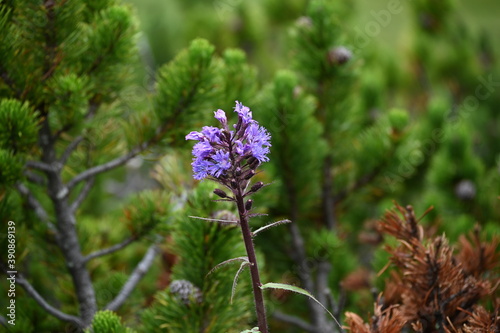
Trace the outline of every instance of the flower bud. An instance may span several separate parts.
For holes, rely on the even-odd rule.
[[[252,156],[248,159],[249,167],[254,170],[260,165],[258,164],[260,164],[258,159]]]
[[[237,167],[235,171],[235,175],[238,176],[240,176],[242,174],[241,169],[240,167]]]
[[[227,126],[227,119],[224,111],[220,109],[218,109],[218,110],[214,112],[215,117],[223,126]]]
[[[245,181],[246,180],[249,180],[251,178],[255,175],[255,171],[253,170],[249,170],[244,176]]]
[[[234,189],[238,189],[238,182],[237,184],[236,180],[232,179],[230,182],[231,187]]]
[[[247,200],[245,204],[245,208],[247,211],[251,210],[253,202],[253,201],[254,200],[250,199],[248,200]]]
[[[223,190],[219,189],[215,189],[213,192],[213,193],[222,198],[226,198],[227,196],[227,195]]]
[[[253,193],[256,192],[261,189],[264,185],[264,183],[260,181],[256,183],[252,186],[250,191]]]

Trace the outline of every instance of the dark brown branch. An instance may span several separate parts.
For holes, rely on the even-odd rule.
[[[132,237],[110,247],[93,252],[83,258],[83,262],[86,263],[91,260],[96,258],[110,254],[122,249],[137,240],[137,238],[136,237]]]
[[[301,319],[300,318],[277,311],[273,312],[273,317],[278,320],[283,322],[288,323],[297,327],[304,331],[310,332],[312,333],[316,332],[316,328],[312,325]]]
[[[121,307],[121,306],[129,296],[141,279],[149,270],[157,254],[158,250],[155,244],[152,244],[149,248],[143,258],[136,267],[116,297],[109,303],[104,308],[108,310],[115,311]]]
[[[73,202],[70,207],[70,209],[73,213],[73,215],[83,202],[89,193],[92,188],[94,184],[94,179],[93,177],[89,179],[88,179],[85,184],[83,188],[80,192],[77,197]]]

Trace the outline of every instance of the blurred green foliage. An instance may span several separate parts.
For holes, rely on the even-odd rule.
[[[0,217],[16,221],[19,254],[17,263],[47,300],[67,313],[77,313],[76,295],[61,252],[53,240],[53,232],[40,219],[15,185],[25,182],[52,219],[57,214],[43,184],[30,181],[25,161],[41,159],[39,125],[46,120],[56,134],[55,151],[59,157],[80,134],[84,138],[59,174],[65,183],[92,166],[104,163],[146,142],[155,142],[142,158],[140,190],[144,188],[145,179],[155,179],[147,191],[108,191],[111,181],[124,183],[132,169],[118,170],[97,178],[88,199],[75,213],[80,244],[84,254],[116,244],[129,237],[140,240],[131,248],[86,263],[93,280],[99,310],[116,296],[151,241],[162,240],[161,255],[118,313],[99,311],[91,325],[95,332],[122,332],[126,326],[145,332],[237,332],[254,325],[248,277],[242,273],[233,304],[229,304],[232,281],[237,268],[230,265],[206,276],[216,264],[244,253],[237,229],[192,219],[187,216],[213,217],[232,215],[230,206],[214,201],[212,184],[192,181],[185,134],[206,125],[216,125],[211,113],[219,108],[230,111],[236,99],[251,107],[255,118],[272,134],[271,160],[255,178],[271,184],[255,196],[254,210],[269,216],[251,221],[255,227],[268,221],[291,217],[297,229],[279,225],[256,238],[265,280],[305,286],[308,275],[316,290],[322,267],[332,267],[327,275],[328,304],[333,309],[368,313],[372,308],[371,286],[381,291],[389,270],[374,278],[387,264],[388,254],[381,248],[394,240],[380,240],[372,222],[396,201],[414,206],[417,213],[435,206],[422,222],[455,240],[481,222],[487,235],[498,234],[500,215],[500,119],[497,109],[500,104],[498,50],[498,3],[491,0],[479,4],[463,1],[376,1],[316,1],[241,0],[185,1],[129,0],[130,6],[122,6],[116,1],[70,1],[58,8],[55,39],[58,49],[47,49],[43,43],[47,18],[36,2],[0,1],[0,75]],[[69,331],[71,327],[46,314],[20,287],[18,295],[18,323],[12,332]],[[268,293],[269,307],[315,323],[303,299],[283,293]],[[195,289],[187,303],[168,287],[174,281],[188,281]],[[272,331],[300,332],[291,324],[272,319]],[[296,239],[303,239],[303,257],[297,254]],[[48,60],[56,62],[55,69],[47,68]],[[6,238],[1,237],[0,246],[6,249]],[[17,15],[16,24],[10,24],[12,15]]]

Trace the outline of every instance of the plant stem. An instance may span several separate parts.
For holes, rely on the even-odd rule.
[[[240,220],[240,225],[247,254],[248,259],[250,263],[250,269],[254,299],[256,313],[259,330],[262,333],[269,333],[268,328],[263,295],[261,287],[260,277],[255,252],[251,231],[250,231],[248,218],[241,189],[239,186],[234,192]]]

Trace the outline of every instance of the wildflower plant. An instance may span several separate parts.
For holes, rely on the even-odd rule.
[[[227,201],[235,203],[238,211],[238,220],[226,220],[195,217],[208,221],[236,225],[240,227],[245,245],[247,256],[229,259],[215,266],[211,272],[226,264],[237,262],[241,262],[241,266],[235,276],[233,284],[233,294],[239,274],[248,266],[250,270],[258,328],[261,333],[268,333],[268,327],[262,290],[268,288],[289,290],[305,295],[318,302],[309,292],[298,287],[275,283],[261,284],[260,277],[253,240],[256,235],[264,230],[277,225],[292,222],[288,220],[282,220],[268,224],[252,232],[249,223],[250,218],[259,215],[251,213],[253,202],[249,197],[265,186],[263,182],[256,182],[251,185],[251,181],[261,163],[269,161],[268,155],[270,151],[271,137],[268,131],[254,120],[250,109],[237,101],[234,110],[238,116],[238,121],[233,127],[229,127],[226,113],[220,109],[214,112],[214,116],[220,123],[221,127],[204,126],[201,132],[193,131],[186,136],[186,140],[193,140],[198,141],[193,148],[193,159],[192,166],[195,179],[202,180],[206,178],[215,181],[227,189],[229,193],[222,189],[218,188],[214,190],[215,194],[220,197],[219,201]]]
[[[259,273],[253,241],[256,232],[252,233],[249,226],[250,211],[252,207],[252,199],[245,199],[265,186],[262,182],[257,182],[247,189],[251,179],[256,173],[256,169],[261,163],[269,160],[268,156],[271,137],[265,128],[261,127],[252,117],[252,113],[250,109],[237,101],[235,111],[238,115],[238,121],[232,130],[229,126],[225,112],[219,109],[215,113],[215,117],[221,124],[221,128],[208,126],[203,127],[201,132],[193,131],[186,136],[186,140],[194,140],[198,141],[193,148],[193,159],[192,163],[194,178],[200,180],[207,178],[219,183],[229,190],[232,194],[227,194],[223,189],[217,189],[213,191],[224,201],[230,201],[236,204],[239,216],[239,221],[218,220],[217,222],[240,225],[247,254],[247,257],[231,259],[221,264],[242,260],[242,268],[249,266],[250,268],[258,325],[261,332],[267,332],[267,323]]]

